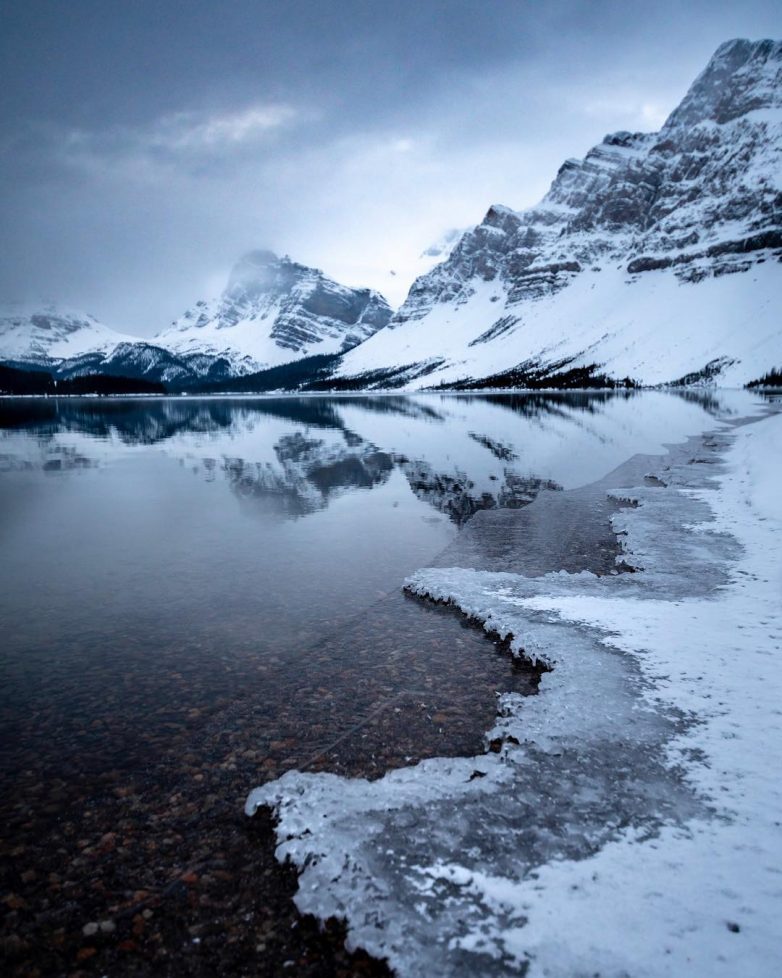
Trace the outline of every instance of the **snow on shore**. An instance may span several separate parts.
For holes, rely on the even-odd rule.
[[[505,740],[500,753],[426,761],[373,782],[292,773],[249,794],[247,812],[269,803],[279,812],[279,855],[302,867],[297,903],[303,912],[347,918],[350,942],[388,960],[401,976],[516,974],[528,963],[530,975],[776,976],[782,945],[782,770],[782,492],[782,414],[732,429],[728,427],[663,459],[646,485],[621,493],[638,506],[622,510],[613,521],[636,573],[611,576],[552,574],[536,578],[455,568],[422,570],[407,583],[413,593],[451,602],[493,631],[510,637],[513,651],[551,663],[537,697],[502,696],[498,724],[486,737]]]

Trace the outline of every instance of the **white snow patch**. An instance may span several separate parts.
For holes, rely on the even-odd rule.
[[[344,356],[338,374],[350,377],[380,368],[399,367],[437,357],[447,360],[440,369],[408,383],[404,389],[458,382],[467,378],[492,376],[526,361],[548,363],[571,359],[568,368],[598,363],[600,371],[617,378],[627,377],[648,385],[674,382],[722,357],[734,362],[718,376],[719,386],[738,387],[758,378],[782,360],[782,344],[778,311],[782,285],[778,264],[771,260],[744,273],[708,278],[696,285],[679,281],[672,270],[650,271],[634,277],[627,273],[624,261],[622,266],[582,272],[565,289],[533,301],[517,304],[509,303],[503,285],[477,281],[465,303],[435,303],[425,320],[413,319],[380,331]],[[490,342],[469,344],[506,315],[520,318],[517,325]]]
[[[729,446],[726,465],[696,465],[680,454],[667,470],[668,487],[633,490],[639,508],[621,513],[629,559],[645,570],[615,577],[557,574],[535,579],[459,569],[420,571],[410,582],[411,590],[449,600],[501,633],[513,634],[513,647],[555,663],[536,697],[504,696],[497,726],[488,736],[505,736],[504,750],[472,758],[430,760],[372,782],[294,772],[249,794],[247,812],[269,803],[278,809],[279,858],[289,857],[303,869],[297,903],[304,912],[347,917],[350,942],[386,958],[402,975],[513,974],[526,962],[532,975],[776,976],[780,959],[779,916],[782,905],[782,781],[778,758],[782,747],[782,498],[782,414],[716,436]]]

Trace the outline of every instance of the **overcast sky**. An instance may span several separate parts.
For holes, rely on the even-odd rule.
[[[378,287],[395,306],[403,299],[422,251],[449,228],[474,225],[494,201],[520,209],[540,199],[564,158],[582,155],[608,131],[658,129],[720,42],[732,37],[782,37],[782,4],[777,0],[643,2],[484,0],[0,0],[0,301],[52,301],[91,312],[115,329],[151,336],[197,300],[219,292],[232,263],[250,248],[265,247],[321,268],[342,283]]]

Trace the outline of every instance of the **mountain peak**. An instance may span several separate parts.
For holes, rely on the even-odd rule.
[[[241,257],[234,267],[244,266],[245,265],[260,268],[270,265],[278,264],[280,260],[276,253],[269,249],[255,249],[248,252]]]
[[[782,346],[777,312],[782,252],[779,189],[782,149],[782,42],[738,40],[721,45],[660,133],[611,132],[582,159],[565,161],[540,205],[519,212],[494,204],[479,225],[465,234],[444,262],[414,282],[407,299],[384,329],[344,357],[334,375],[347,385],[499,387],[639,382],[744,384],[775,369]]]
[[[288,291],[303,269],[286,259],[280,259],[273,251],[260,249],[251,251],[242,256],[234,265],[229,276],[226,293],[248,293],[254,295],[269,292],[278,293]]]
[[[752,41],[745,39],[733,39],[721,44],[704,69],[694,82],[680,104],[670,115],[663,128],[667,130],[677,126],[691,126],[708,120],[722,125],[753,110],[782,106],[782,41],[767,39]]]
[[[43,365],[66,357],[80,355],[86,352],[110,350],[121,341],[133,341],[133,338],[114,331],[89,314],[45,303],[40,305],[29,305],[11,304],[0,307],[0,360],[14,360],[35,362]]]
[[[160,344],[179,355],[196,354],[226,359],[237,373],[255,371],[315,354],[335,354],[353,347],[385,325],[391,317],[391,310],[382,296],[371,290],[346,287],[328,278],[322,271],[292,261],[288,256],[280,257],[270,250],[248,251],[234,266],[223,294],[211,302],[199,302],[157,338]]]

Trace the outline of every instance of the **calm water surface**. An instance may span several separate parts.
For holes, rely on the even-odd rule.
[[[542,490],[572,489],[598,480],[634,453],[657,453],[723,418],[757,409],[758,399],[742,393],[688,397],[652,392],[640,394],[213,399],[0,399],[0,880],[5,917],[0,934],[11,974],[66,974],[88,961],[94,973],[143,974],[172,974],[276,973],[294,954],[301,974],[320,974],[324,947],[292,940],[299,924],[288,895],[294,884],[273,864],[271,838],[241,818],[241,804],[248,789],[295,766],[372,776],[427,755],[480,752],[500,691],[533,692],[536,676],[450,612],[403,597],[402,579],[455,542],[477,510],[524,507]],[[98,940],[85,936],[84,923],[108,918],[117,926]]]
[[[660,452],[664,445],[709,426],[715,417],[747,409],[754,399],[742,394],[685,398],[660,392],[636,395],[416,396],[412,397],[119,400],[8,400],[0,403],[0,554],[2,558],[2,718],[11,741],[16,726],[63,695],[58,682],[81,677],[81,691],[65,711],[83,719],[101,704],[85,701],[86,687],[99,698],[153,675],[164,658],[167,671],[181,670],[181,690],[165,690],[169,705],[191,693],[200,709],[214,697],[232,693],[260,669],[303,670],[312,644],[360,615],[371,616],[373,605],[444,548],[476,509],[525,506],[541,488],[572,488],[598,479],[635,452]],[[255,691],[273,701],[280,695],[270,684]]]

